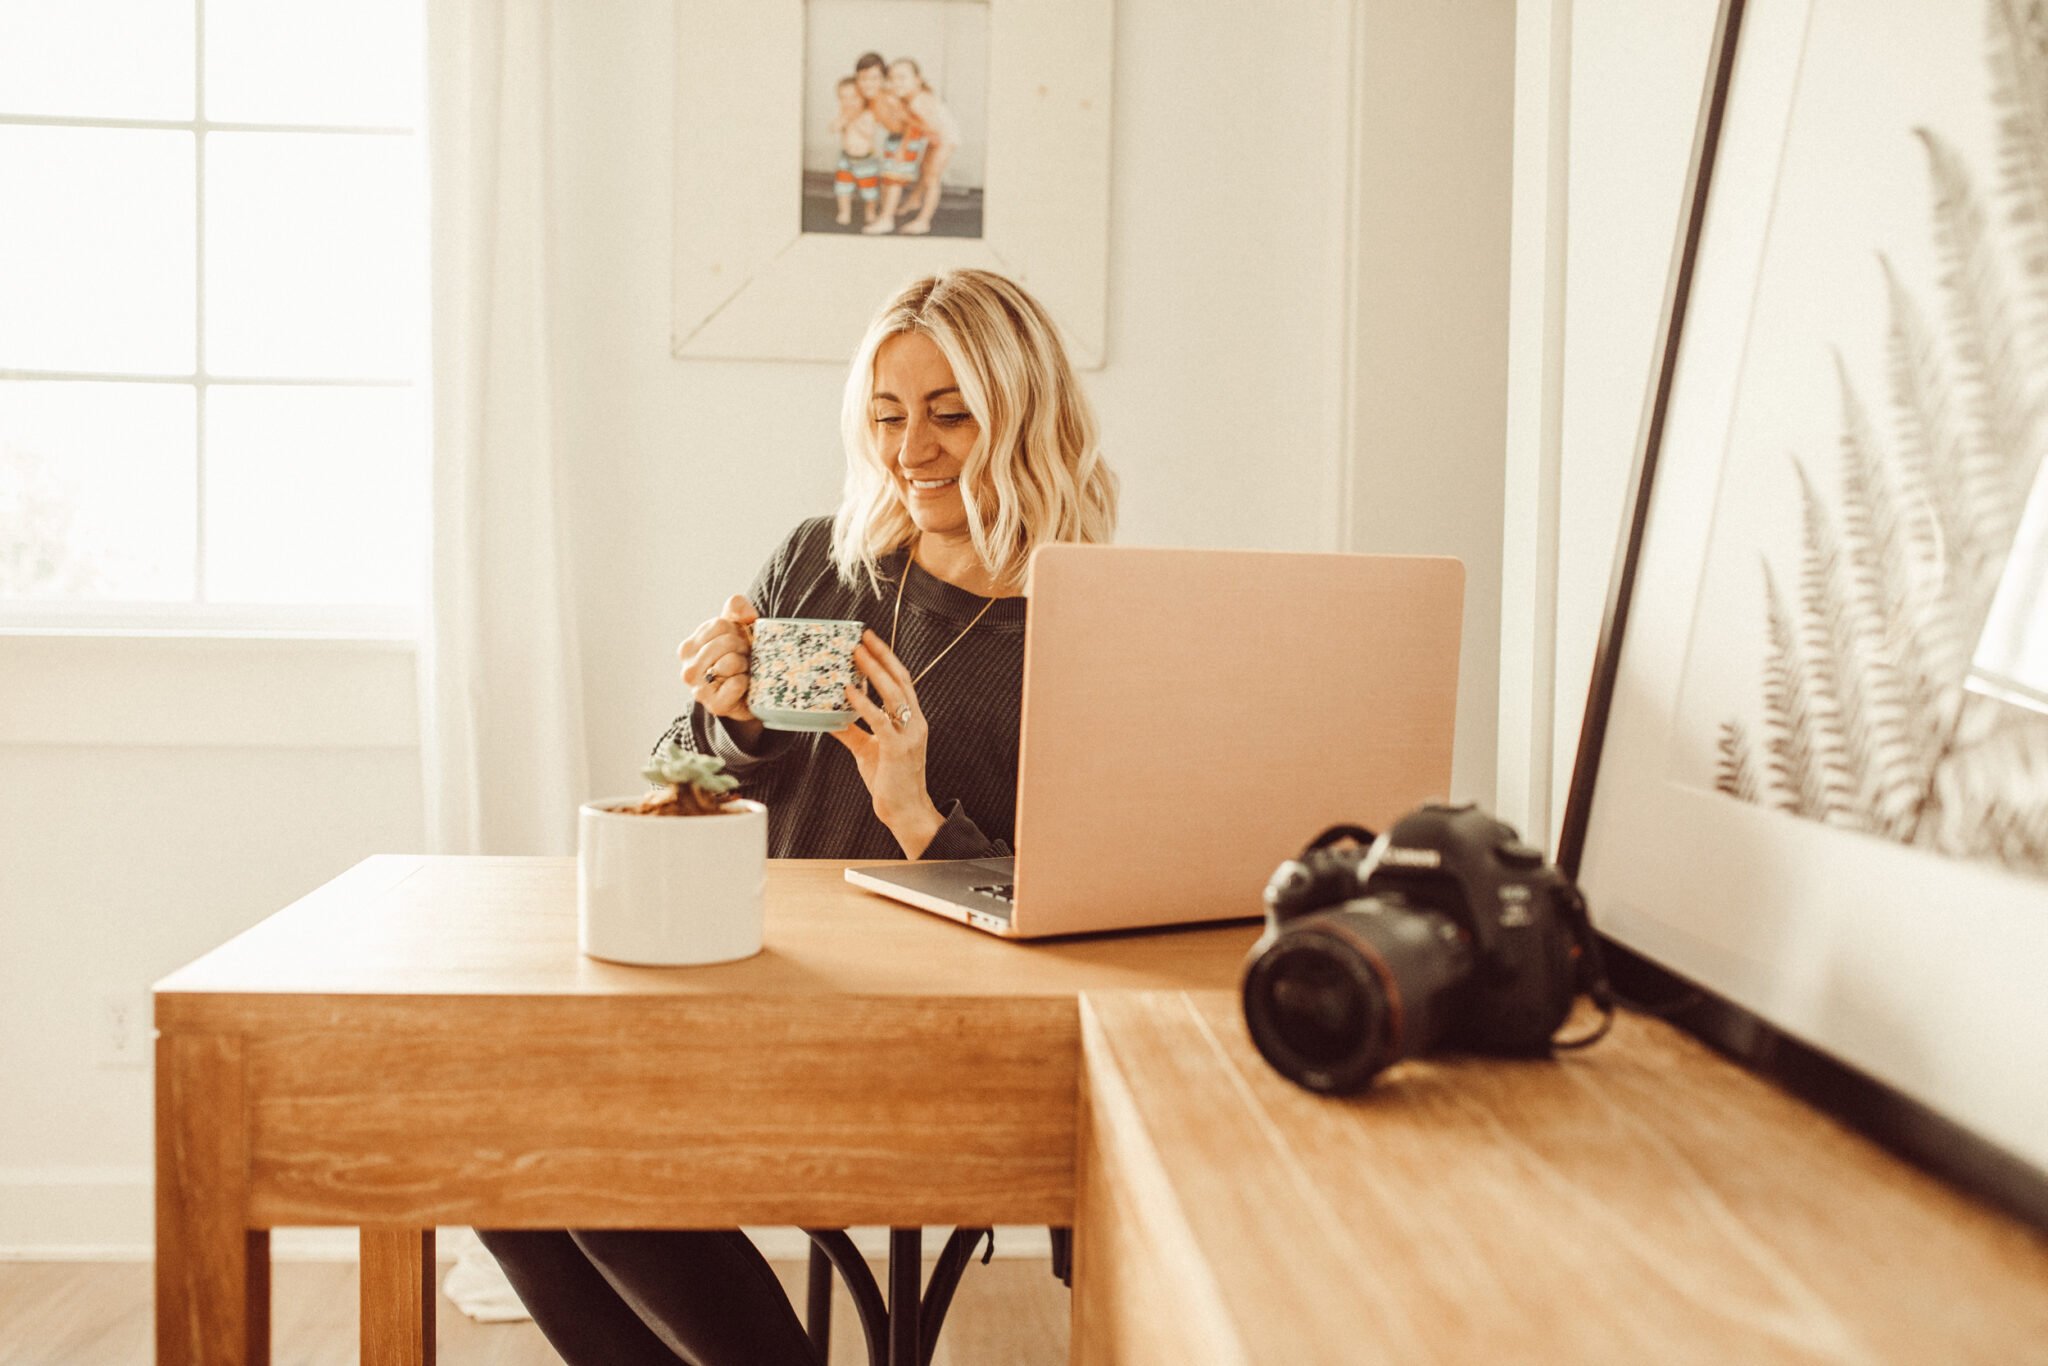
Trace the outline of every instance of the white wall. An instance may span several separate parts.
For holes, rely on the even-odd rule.
[[[1124,0],[1117,6],[1108,363],[1084,379],[1101,412],[1107,453],[1124,480],[1123,542],[1450,553],[1468,561],[1468,622],[1454,791],[1492,798],[1513,17],[1508,0],[1467,0],[1424,8],[1378,0],[1274,8]],[[838,366],[668,360],[667,266],[670,144],[629,130],[664,125],[670,91],[661,3],[646,1],[565,10],[561,30],[563,416],[574,468],[586,471],[574,515],[594,782],[622,782],[680,700],[673,645],[736,590],[795,519],[832,508],[839,483]],[[1345,304],[1346,251],[1359,263]],[[1352,64],[1366,73],[1354,100]]]
[[[1336,547],[1339,292],[1331,284],[1343,235],[1344,5],[1265,7],[1124,0],[1116,8],[1108,363],[1083,379],[1099,407],[1108,455],[1124,481],[1123,541],[1304,549]],[[593,782],[628,787],[638,758],[683,701],[672,652],[677,641],[746,582],[780,536],[799,519],[834,507],[843,460],[836,428],[841,366],[669,359],[670,140],[642,130],[666,129],[671,91],[667,4],[635,2],[559,7],[559,72],[563,358],[562,423],[580,481],[570,522],[577,562]]]
[[[420,848],[421,822],[412,654],[409,644],[0,635],[0,1254],[63,1248],[137,1250],[150,1230],[151,1096],[148,1067],[99,1065],[107,1002],[135,1010],[146,1055],[149,984],[373,852]]]
[[[1561,821],[1634,457],[1698,113],[1719,0],[1667,0],[1652,11],[1633,0],[1571,0],[1572,67],[1568,242],[1561,425],[1560,546],[1558,577],[1556,732],[1553,810]]]
[[[1466,565],[1466,589],[1453,795],[1493,804],[1495,795],[1507,341],[1515,28],[1513,0],[1462,0],[1454,4],[1373,3],[1362,6],[1356,149],[1353,447],[1347,550],[1457,555]]]
[[[1546,641],[1513,632],[1503,638],[1502,677],[1527,681],[1534,709],[1503,700],[1502,753],[1526,780],[1507,805],[1537,815],[1550,848],[1561,825],[1634,455],[1719,0],[1671,0],[1649,7],[1632,0],[1525,0],[1521,21],[1527,52],[1518,72],[1528,113],[1518,147],[1516,347],[1512,360],[1519,376],[1508,480],[1526,499],[1508,510],[1510,558],[1503,571],[1511,600],[1554,607]],[[1565,126],[1561,142],[1531,126],[1538,113]],[[1563,61],[1538,63],[1532,57],[1553,41],[1564,44]]]
[[[1124,487],[1124,542],[1299,549],[1355,548],[1459,553],[1468,559],[1475,622],[1491,609],[1499,516],[1499,380],[1505,261],[1508,0],[1419,6],[1376,0],[1262,7],[1207,0],[1117,0],[1107,366],[1085,377]],[[134,1000],[155,979],[371,853],[422,847],[410,651],[363,643],[0,638],[0,1251],[147,1247],[151,1078],[146,1070],[95,1067],[93,1033],[103,999]],[[736,590],[796,519],[831,509],[837,495],[839,366],[672,360],[669,277],[673,28],[667,0],[596,0],[555,6],[558,413],[574,481],[565,515],[581,636],[593,783],[606,792],[634,786],[638,759],[682,701],[673,645]],[[1494,649],[1468,633],[1457,792],[1490,796]]]

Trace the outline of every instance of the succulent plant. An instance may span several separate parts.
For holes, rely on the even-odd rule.
[[[692,815],[715,814],[724,810],[739,780],[724,771],[723,760],[691,751],[672,739],[659,747],[642,767],[642,776],[655,785],[636,809],[641,814],[668,815]]]

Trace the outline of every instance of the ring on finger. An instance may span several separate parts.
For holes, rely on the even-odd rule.
[[[898,726],[907,726],[912,714],[912,708],[906,703],[898,708],[894,715]]]
[[[715,670],[707,669],[703,677],[706,686],[715,685],[718,681],[718,676]]]

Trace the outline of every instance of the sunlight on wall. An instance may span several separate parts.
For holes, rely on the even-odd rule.
[[[2039,470],[1973,659],[1967,688],[2042,712],[2048,712],[2048,597],[2043,596],[2048,584],[2048,461]]]

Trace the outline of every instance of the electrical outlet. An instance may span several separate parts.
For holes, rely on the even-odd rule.
[[[152,998],[147,992],[109,994],[101,998],[94,1033],[94,1064],[106,1068],[137,1068],[146,1066],[153,1050],[154,1035]]]

